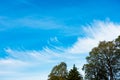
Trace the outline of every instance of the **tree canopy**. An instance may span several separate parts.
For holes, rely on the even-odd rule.
[[[112,41],[107,41],[109,42],[104,41],[100,42],[98,46],[92,49],[92,51],[90,52],[88,57],[86,58],[88,63],[84,65],[83,70],[85,70],[85,78],[89,80],[116,80],[116,79],[118,80],[118,77],[117,76],[120,71],[120,38],[119,36],[116,40]]]
[[[54,66],[49,76],[49,79],[47,80],[66,80],[68,72],[67,71],[67,67],[66,63],[62,62],[58,65]]]
[[[49,79],[47,80],[82,80],[82,77],[80,73],[78,72],[77,67],[76,68],[74,64],[73,69],[70,70],[68,74],[67,70],[67,66],[66,63],[62,62],[58,65],[54,66],[49,76],[48,75]]]

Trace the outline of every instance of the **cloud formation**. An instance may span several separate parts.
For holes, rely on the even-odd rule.
[[[80,36],[77,41],[77,42],[74,43],[73,46],[68,49],[69,52],[72,53],[79,53],[77,54],[82,53],[88,53],[93,47],[97,46],[100,41],[105,41],[103,40],[107,41],[111,41],[118,37],[120,34],[120,24],[111,22],[112,21],[93,21],[95,22],[85,27],[83,27],[84,33],[83,35],[87,35],[86,36],[82,38]]]
[[[1,76],[3,80],[7,80],[9,77],[9,80],[14,80],[17,78],[13,76],[17,76],[20,80],[29,80],[34,79],[39,80],[46,80],[49,73],[53,66],[57,64],[62,61],[66,62],[67,63],[69,67],[68,66],[69,70],[71,68],[73,64],[75,64],[80,68],[82,68],[83,64],[86,62],[85,59],[91,49],[96,46],[99,42],[100,41],[107,40],[105,41],[114,40],[120,33],[120,24],[111,22],[112,21],[104,21],[106,22],[100,21],[95,21],[95,22],[89,25],[83,27],[84,33],[83,35],[86,35],[83,37],[78,37],[78,39],[73,45],[66,48],[57,46],[49,43],[50,46],[45,47],[43,47],[43,50],[19,50],[10,48],[5,48],[4,50],[8,56],[4,59],[0,59],[0,78]],[[50,39],[51,42],[59,42],[59,39],[57,39],[57,35],[56,37]],[[84,74],[81,69],[79,70]],[[21,74],[24,73],[24,76]],[[7,76],[7,78],[3,77],[6,76]],[[31,78],[28,77],[31,76]],[[51,46],[52,45],[52,48]]]

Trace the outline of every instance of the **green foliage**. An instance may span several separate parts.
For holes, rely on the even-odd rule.
[[[73,69],[70,70],[68,76],[67,80],[83,80],[82,77],[75,66],[74,64]]]
[[[67,74],[67,67],[66,63],[62,62],[60,64],[55,66],[52,70],[49,76],[49,79],[47,80],[66,80],[68,72]]]
[[[117,79],[117,75],[119,71],[120,73],[120,37],[118,38],[114,41],[107,41],[109,42],[104,41],[100,42],[100,45],[99,43],[98,47],[93,48],[91,52],[90,52],[88,57],[86,58],[88,63],[89,64],[85,64],[83,67],[83,70],[85,70],[85,78],[89,80],[110,80],[108,79],[112,80],[116,80]]]

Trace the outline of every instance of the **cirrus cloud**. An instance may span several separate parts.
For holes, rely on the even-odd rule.
[[[79,37],[77,41],[77,42],[74,43],[72,47],[68,48],[68,52],[73,53],[87,53],[94,47],[98,45],[99,41],[105,41],[103,40],[109,41],[113,40],[119,36],[120,34],[120,24],[111,22],[112,21],[93,21],[95,22],[90,25],[86,26],[83,27],[84,33],[83,35],[85,35],[83,38]]]
[[[8,56],[4,59],[0,59],[0,78],[1,76],[3,80],[7,80],[9,77],[9,80],[15,80],[18,78],[24,80],[29,80],[34,79],[39,80],[46,80],[49,73],[53,66],[57,64],[62,61],[66,62],[67,63],[69,67],[67,68],[70,69],[74,63],[75,63],[84,76],[84,72],[81,69],[83,65],[84,64],[86,63],[85,58],[88,54],[91,49],[96,46],[99,42],[104,40],[109,41],[113,40],[119,36],[120,32],[120,24],[114,23],[110,21],[104,21],[106,22],[100,21],[95,21],[95,22],[91,24],[86,26],[82,29],[84,33],[83,35],[86,35],[83,37],[78,37],[78,39],[73,45],[66,48],[67,47],[62,47],[62,48],[58,46],[50,44],[52,41],[57,43],[60,42],[57,36],[53,38],[50,38],[49,44],[47,47],[43,47],[43,50],[19,50],[10,48],[5,48],[4,50]],[[21,74],[24,73],[24,75]],[[30,75],[31,77],[31,78],[29,77]],[[6,76],[8,77],[5,77]]]

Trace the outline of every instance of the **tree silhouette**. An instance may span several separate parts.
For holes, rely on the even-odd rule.
[[[77,66],[76,68],[74,64],[73,66],[73,69],[70,70],[68,76],[67,80],[82,80],[83,79],[79,72],[78,73]]]

